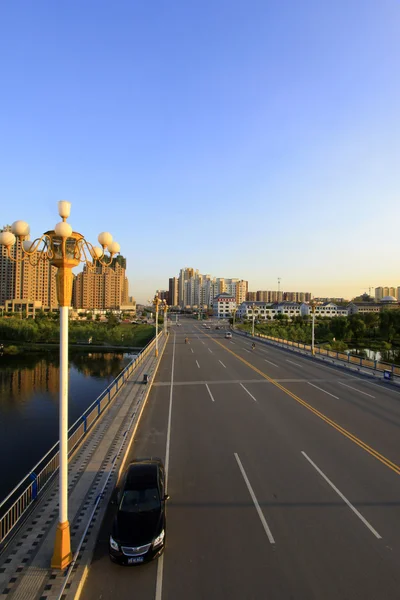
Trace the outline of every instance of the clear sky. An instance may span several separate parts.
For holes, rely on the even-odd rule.
[[[247,278],[250,290],[277,289],[277,277],[282,277],[281,290],[349,297],[381,285],[400,286],[399,262],[400,184],[400,2],[396,0],[124,0],[12,0],[0,2],[0,227],[17,219],[28,220],[34,235],[52,228],[59,219],[56,202],[64,198],[72,202],[70,224],[94,243],[100,231],[109,230],[121,245],[121,253],[127,258],[130,293],[141,303],[158,289],[167,289],[168,278],[187,265],[213,276]]]

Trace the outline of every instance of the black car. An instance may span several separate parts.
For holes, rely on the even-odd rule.
[[[139,564],[153,559],[160,555],[164,549],[166,524],[165,509],[165,502],[169,497],[165,492],[165,475],[163,462],[158,458],[137,459],[130,463],[124,472],[113,493],[112,504],[116,505],[116,511],[109,542],[109,552],[111,560],[123,564]]]

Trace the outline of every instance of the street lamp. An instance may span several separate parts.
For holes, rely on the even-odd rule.
[[[159,307],[162,303],[162,301],[159,297],[157,291],[152,302],[155,308],[155,322],[156,330],[155,334],[156,338],[155,351],[155,357],[158,357],[158,319]]]
[[[311,348],[312,356],[316,355],[315,354],[315,315],[316,303],[314,302],[311,303],[312,317],[312,339]]]
[[[232,328],[233,330],[235,325],[235,321],[236,309],[237,311],[236,307],[232,309]]]
[[[110,265],[115,254],[119,253],[121,247],[113,239],[110,233],[104,232],[97,237],[101,247],[92,245],[79,233],[73,231],[71,226],[66,221],[70,214],[71,203],[67,201],[58,201],[58,210],[62,221],[56,224],[55,228],[46,232],[34,241],[30,241],[30,227],[26,222],[18,220],[13,223],[10,231],[0,232],[0,243],[6,247],[8,258],[15,262],[27,260],[33,265],[37,265],[42,261],[47,261],[58,269],[56,279],[60,316],[60,362],[59,397],[59,519],[51,564],[52,568],[64,570],[72,561],[70,534],[70,527],[68,519],[68,319],[72,296],[73,268],[83,261],[90,270],[95,269],[98,262],[106,266]],[[17,252],[12,253],[11,249],[18,239]],[[108,248],[110,256],[104,255]]]
[[[167,312],[169,307],[167,304],[166,300],[164,298],[163,302],[164,320],[164,333],[166,336],[167,332]]]
[[[254,338],[255,332],[255,310],[256,306],[253,302],[252,307],[252,335]]]

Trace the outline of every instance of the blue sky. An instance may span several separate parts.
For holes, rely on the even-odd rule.
[[[400,34],[400,3],[396,0],[259,0],[148,1],[14,0],[0,4],[0,109],[0,226],[21,218],[29,222],[34,235],[52,228],[58,220],[56,201],[64,198],[72,202],[70,224],[94,243],[100,231],[109,230],[121,245],[121,253],[127,257],[130,292],[140,302],[168,286],[168,278],[187,265],[218,277],[247,278],[250,290],[276,289],[279,276],[282,290],[351,297],[371,286],[400,285],[398,268],[400,205]]]

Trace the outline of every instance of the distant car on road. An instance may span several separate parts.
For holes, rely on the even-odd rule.
[[[164,549],[165,541],[166,518],[165,513],[165,502],[169,497],[165,492],[165,475],[163,463],[160,458],[145,458],[135,460],[128,465],[113,493],[112,505],[116,505],[116,512],[109,541],[109,553],[111,561],[126,565],[145,563],[159,556]]]
[[[226,332],[225,334],[225,338],[228,339],[232,339],[232,333],[230,332]]]

